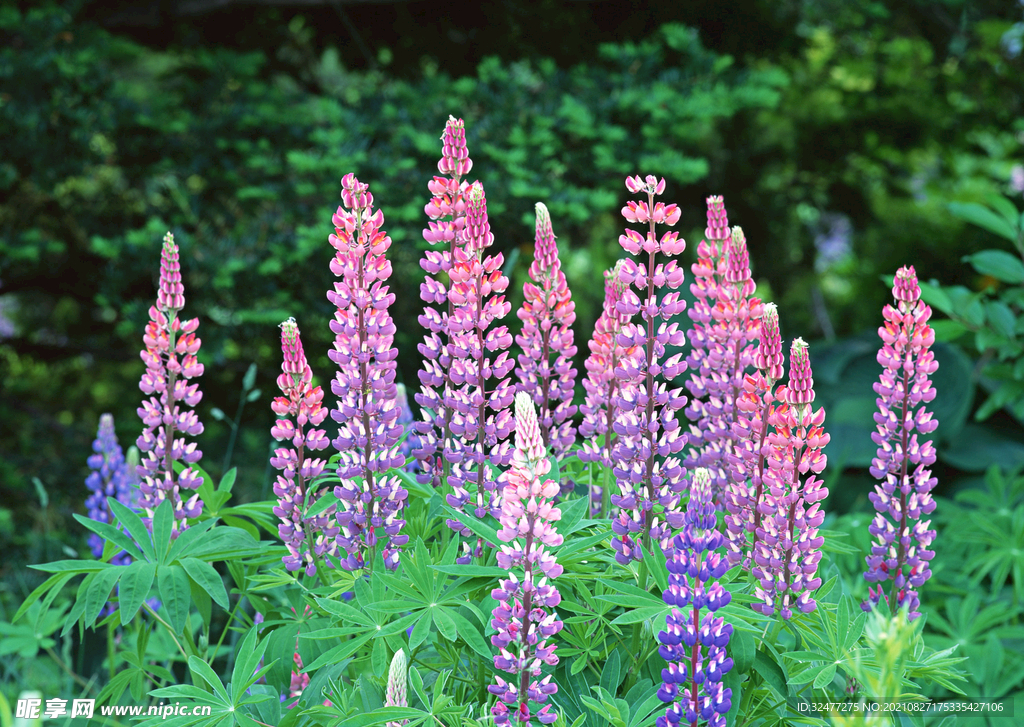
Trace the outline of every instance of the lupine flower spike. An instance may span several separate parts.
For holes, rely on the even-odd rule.
[[[724,537],[716,530],[717,520],[711,489],[711,477],[708,469],[698,468],[692,475],[689,499],[682,532],[675,536],[671,556],[667,559],[668,587],[663,594],[663,600],[672,610],[666,618],[666,630],[659,633],[659,653],[669,664],[662,672],[663,683],[657,695],[668,706],[664,714],[657,718],[657,727],[673,727],[681,723],[693,726],[706,721],[709,727],[725,727],[725,715],[731,708],[731,689],[724,687],[723,677],[734,666],[725,649],[734,628],[713,613],[729,603],[732,595],[717,581],[728,569],[728,561],[718,552]]]
[[[385,707],[407,707],[407,659],[403,649],[399,649],[394,655],[390,665],[386,690]],[[402,727],[407,724],[408,720],[404,719],[387,723],[387,727]]]
[[[431,221],[423,232],[424,239],[432,245],[440,245],[442,249],[426,251],[420,263],[426,275],[420,289],[420,296],[426,305],[418,321],[425,330],[424,342],[417,347],[423,358],[419,376],[422,391],[414,397],[421,408],[423,420],[417,424],[421,447],[412,453],[420,463],[418,479],[421,483],[430,483],[436,488],[446,485],[451,466],[461,455],[450,444],[454,388],[450,378],[451,360],[449,350],[450,322],[456,304],[448,297],[450,277],[457,253],[465,243],[462,231],[466,223],[466,205],[465,194],[469,187],[468,182],[460,180],[473,169],[466,145],[464,121],[450,117],[442,137],[442,156],[438,164],[439,176],[434,176],[427,186],[433,196],[424,209]]]
[[[112,498],[131,509],[131,482],[123,453],[116,436],[113,417],[109,412],[101,415],[96,439],[93,444],[94,454],[88,458],[88,465],[91,471],[86,480],[86,485],[92,493],[85,501],[89,518],[96,521],[111,524],[114,518],[106,498]],[[105,543],[96,533],[90,533],[88,543],[95,559],[102,557]],[[127,565],[132,560],[126,552],[122,551],[110,559],[113,565]]]
[[[546,640],[560,631],[563,625],[554,612],[546,613],[544,608],[553,609],[562,601],[559,592],[546,581],[559,577],[563,570],[546,548],[558,547],[564,540],[553,527],[562,515],[552,502],[558,494],[558,483],[546,478],[550,465],[534,406],[528,393],[518,393],[515,402],[515,448],[503,492],[498,537],[505,544],[497,556],[498,566],[509,570],[509,575],[491,595],[499,604],[493,609],[491,625],[497,630],[490,642],[500,650],[494,659],[495,669],[513,675],[507,680],[499,676],[487,690],[499,698],[492,710],[495,725],[510,725],[513,719],[528,727],[534,717],[542,724],[551,724],[558,718],[546,704],[532,715],[529,703],[542,704],[558,690],[550,674],[541,679],[542,664],[557,665],[554,645],[548,645]]]
[[[151,307],[144,337],[145,350],[140,354],[147,368],[140,381],[140,389],[149,397],[137,411],[146,428],[136,442],[138,447],[145,455],[137,470],[141,480],[139,506],[146,512],[148,525],[157,506],[166,499],[171,501],[174,514],[172,539],[187,527],[187,518],[197,518],[203,509],[197,493],[185,499],[187,492],[200,488],[203,479],[189,466],[199,461],[202,455],[194,443],[186,443],[185,436],[195,437],[203,432],[203,426],[193,409],[203,397],[197,384],[188,381],[203,374],[204,367],[195,357],[202,342],[195,335],[199,319],[183,321],[177,315],[185,304],[177,247],[172,234],[167,232],[163,242],[157,304]],[[181,459],[186,467],[180,474],[175,474],[173,464]]]
[[[670,390],[666,384],[687,369],[680,353],[666,357],[666,347],[680,347],[686,338],[672,319],[686,308],[678,292],[667,292],[658,300],[659,289],[674,291],[683,283],[684,273],[674,260],[655,262],[659,253],[670,259],[685,250],[685,243],[676,232],[665,232],[659,241],[654,230],[659,222],[673,227],[681,217],[677,205],[654,204],[654,197],[663,194],[666,181],[649,175],[642,181],[639,176],[627,178],[626,187],[632,193],[646,193],[648,201],[628,202],[621,212],[630,223],[650,223],[646,237],[629,228],[619,239],[620,245],[634,257],[646,253],[645,261],[624,260],[618,280],[635,287],[642,297],[628,287],[617,304],[618,312],[630,316],[640,315],[641,323],[628,325],[617,339],[626,348],[636,347],[636,355],[625,360],[615,374],[619,377],[618,418],[614,426],[617,437],[615,476],[621,493],[610,498],[619,511],[612,524],[617,561],[622,564],[642,557],[641,542],[649,548],[651,539],[659,541],[664,549],[670,547],[672,530],[682,526],[682,514],[677,508],[685,483],[677,455],[686,443],[686,435],[681,431],[675,413],[687,403],[681,388]]]
[[[756,347],[752,341],[757,337],[762,306],[760,300],[752,297],[755,287],[751,274],[745,236],[739,227],[729,229],[722,197],[708,197],[706,238],[698,246],[698,261],[691,267],[696,281],[690,286],[697,300],[687,311],[695,325],[687,332],[692,348],[686,362],[692,375],[686,385],[691,395],[690,405],[685,412],[692,423],[688,439],[690,452],[684,463],[688,470],[698,466],[709,469],[712,479],[712,489],[716,505],[723,505],[725,489],[734,478],[732,461],[735,454],[737,436],[732,429],[738,415],[736,404],[742,392],[746,370],[755,363]]]
[[[536,203],[536,233],[534,259],[529,270],[529,280],[524,283],[524,303],[517,313],[523,324],[521,334],[515,338],[523,351],[518,357],[517,391],[529,393],[536,407],[544,443],[556,458],[561,459],[575,440],[575,428],[571,420],[577,409],[572,403],[577,372],[572,360],[577,350],[574,344],[572,325],[575,320],[575,308],[560,262],[548,210],[543,203]]]
[[[472,504],[477,518],[498,514],[500,498],[493,468],[506,466],[512,453],[508,439],[513,423],[510,408],[515,391],[508,377],[514,364],[506,352],[513,341],[507,327],[493,324],[507,315],[511,307],[502,294],[508,286],[508,278],[502,274],[503,255],[484,255],[494,240],[489,227],[483,186],[477,181],[468,189],[464,247],[455,251],[456,262],[451,271],[452,284],[447,298],[454,304],[450,325],[450,381],[455,388],[450,401],[451,448],[446,448],[446,457],[451,456],[453,464],[449,480],[453,492],[446,495],[446,502],[459,511]],[[478,538],[475,550],[464,542],[467,552],[456,561],[462,565],[482,555],[483,542]],[[467,538],[472,532],[458,521],[449,519],[447,525]]]
[[[730,478],[725,495],[727,552],[730,565],[742,564],[744,569],[751,569],[752,552],[756,547],[762,516],[760,507],[765,495],[765,470],[767,459],[767,438],[770,418],[776,401],[775,386],[784,373],[782,348],[776,304],[768,303],[763,306],[755,364],[757,371],[744,377],[742,391],[736,403],[736,418],[732,425],[736,440],[735,452],[729,458]]]
[[[305,357],[298,327],[294,319],[290,318],[281,324],[281,345],[283,354],[282,373],[278,376],[277,383],[283,395],[274,399],[270,407],[279,418],[270,432],[276,441],[287,441],[291,446],[277,449],[269,462],[277,469],[282,470],[274,486],[274,492],[279,501],[273,512],[280,518],[279,535],[289,551],[282,561],[289,571],[304,569],[309,577],[315,574],[317,560],[327,555],[336,556],[339,529],[335,522],[335,506],[311,518],[303,518],[309,486],[324,470],[325,461],[308,454],[327,448],[329,441],[323,429],[316,429],[326,417],[328,410],[322,406],[323,392],[320,386],[312,387],[312,372]],[[308,498],[309,505],[315,503],[323,493],[317,492]]]
[[[338,474],[342,484],[333,491],[344,507],[336,516],[341,529],[337,542],[349,555],[340,562],[346,570],[360,570],[376,550],[379,527],[384,533],[383,561],[391,571],[398,567],[400,548],[409,538],[400,532],[404,524],[401,516],[407,493],[396,476],[384,474],[405,464],[397,444],[402,434],[395,381],[397,349],[392,346],[396,329],[388,309],[395,298],[386,284],[393,269],[386,255],[392,240],[382,228],[384,217],[382,211],[373,212],[373,195],[351,172],[342,179],[341,205],[333,217],[336,232],[328,238],[336,251],[330,270],[341,279],[327,297],[338,308],[331,326],[336,340],[329,356],[340,368],[331,388],[339,401],[331,416],[339,425],[339,435],[332,443],[339,452]]]
[[[594,333],[588,345],[591,352],[585,363],[587,375],[582,383],[586,393],[580,430],[584,440],[578,455],[583,462],[601,462],[607,469],[612,467],[616,436],[613,427],[616,420],[619,382],[616,372],[622,362],[635,354],[636,346],[625,347],[620,343],[619,336],[630,321],[630,316],[618,312],[617,306],[628,286],[619,279],[623,262],[619,261],[616,266],[605,272],[605,294],[602,312],[595,325]],[[603,487],[594,486],[591,491],[591,515],[602,518],[607,512],[608,502]]]
[[[755,611],[770,616],[778,611],[783,619],[790,619],[794,607],[807,614],[817,607],[812,595],[822,582],[815,574],[822,555],[820,549],[824,539],[816,533],[824,517],[819,504],[829,493],[818,476],[826,465],[826,457],[821,450],[829,441],[829,435],[822,430],[825,414],[823,407],[814,412],[811,405],[814,400],[813,381],[806,342],[799,338],[794,340],[791,348],[789,385],[779,389],[778,398],[782,403],[769,414],[769,424],[775,429],[767,436],[769,469],[765,473],[767,491],[760,507],[762,518],[755,550],[753,573],[758,582],[755,593],[764,602],[751,605]]]
[[[406,461],[405,469],[411,472],[418,471],[418,462],[414,459],[410,461],[410,455],[415,451],[421,448],[420,438],[416,431],[414,416],[409,403],[407,391],[404,384],[398,383],[396,387],[396,398],[399,409],[399,415],[396,422],[402,426],[403,432],[406,438],[401,444],[399,450]]]
[[[929,548],[937,532],[921,517],[934,511],[936,504],[930,493],[937,483],[929,468],[935,462],[936,454],[931,440],[919,444],[917,434],[930,434],[939,425],[924,405],[934,399],[935,391],[929,377],[939,368],[931,349],[936,336],[928,323],[932,310],[920,299],[921,291],[914,268],[902,267],[895,276],[893,294],[896,304],[886,306],[883,311],[885,322],[878,330],[883,343],[876,359],[884,367],[879,382],[874,385],[879,412],[874,415],[878,430],[871,435],[879,450],[870,468],[871,474],[882,481],[869,496],[877,512],[869,530],[876,540],[867,559],[866,581],[879,584],[877,590],[869,588],[870,598],[861,607],[868,611],[884,598],[895,608],[907,607],[910,620],[918,616],[919,597],[917,591],[931,575],[929,564],[934,554]],[[883,594],[881,583],[892,580],[892,595]]]

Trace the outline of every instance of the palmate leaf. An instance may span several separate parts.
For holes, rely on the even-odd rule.
[[[154,582],[157,567],[155,563],[142,561],[137,561],[127,566],[125,572],[121,577],[118,597],[119,601],[120,620],[122,624],[129,624],[149,594]]]

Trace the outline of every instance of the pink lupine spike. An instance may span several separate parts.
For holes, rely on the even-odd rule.
[[[491,595],[499,604],[493,609],[491,625],[497,630],[490,641],[499,651],[494,660],[495,669],[512,675],[510,681],[498,676],[488,690],[499,698],[491,711],[495,725],[509,725],[514,717],[520,724],[528,724],[532,716],[543,724],[549,724],[557,718],[547,704],[531,716],[530,702],[541,705],[558,690],[550,674],[541,679],[542,665],[556,666],[555,646],[545,640],[561,631],[562,623],[551,610],[561,602],[560,593],[548,581],[556,578],[564,571],[547,549],[558,547],[563,542],[554,525],[561,517],[561,512],[552,502],[559,492],[558,482],[545,478],[551,468],[537,415],[529,394],[520,391],[515,398],[515,446],[502,495],[498,537],[504,544],[497,556],[498,566],[509,571],[509,575]]]
[[[466,192],[467,208],[463,232],[464,246],[454,252],[449,300],[454,303],[449,321],[450,382],[456,387],[448,400],[451,437],[445,453],[452,461],[448,483],[452,489],[445,501],[459,512],[472,505],[477,518],[498,513],[498,481],[493,474],[494,468],[506,465],[510,456],[510,443],[506,441],[512,426],[511,405],[515,390],[507,377],[513,366],[507,351],[513,340],[506,327],[494,324],[507,315],[511,307],[502,294],[507,288],[509,279],[501,272],[503,256],[484,254],[493,241],[488,220],[484,187],[477,181]],[[448,526],[469,538],[472,532],[457,520],[448,519]],[[471,557],[481,557],[483,543],[479,538]],[[469,562],[470,554],[456,559],[461,565]]]
[[[382,228],[384,217],[382,211],[373,212],[373,194],[351,173],[342,178],[342,205],[333,217],[336,232],[328,239],[337,252],[331,263],[332,272],[342,278],[326,296],[337,308],[331,327],[336,339],[329,356],[340,368],[331,387],[339,402],[330,415],[339,425],[338,437],[332,442],[340,454],[337,472],[342,484],[333,491],[344,507],[338,514],[338,545],[349,554],[340,562],[346,570],[362,569],[375,552],[379,530],[383,531],[383,561],[390,571],[398,567],[401,546],[408,542],[408,536],[400,533],[404,523],[401,517],[407,495],[399,478],[385,473],[405,464],[398,446],[404,428],[397,422],[399,412],[395,379],[397,351],[393,344],[396,328],[388,310],[395,297],[386,284],[393,270],[386,255],[392,240]]]
[[[577,371],[572,361],[577,349],[573,342],[572,324],[575,320],[575,308],[560,262],[548,210],[543,203],[537,203],[535,255],[529,271],[529,279],[524,285],[524,303],[516,314],[523,323],[522,332],[514,339],[523,351],[518,357],[519,366],[516,371],[519,381],[516,391],[528,393],[537,407],[543,438],[556,458],[563,457],[575,440],[575,429],[571,418],[577,412],[572,402]]]
[[[183,501],[183,494],[198,489],[203,481],[191,467],[203,456],[194,443],[186,443],[185,436],[196,437],[204,430],[194,410],[185,410],[182,405],[194,408],[203,397],[197,384],[188,381],[203,374],[204,367],[196,357],[202,342],[195,335],[199,319],[183,321],[177,315],[184,306],[184,290],[180,272],[179,251],[172,234],[168,231],[163,242],[157,304],[149,309],[150,320],[144,334],[145,350],[140,354],[147,368],[140,381],[140,388],[148,397],[137,411],[146,428],[136,442],[139,450],[145,454],[136,471],[141,478],[139,507],[146,512],[148,527],[156,507],[165,500],[171,501],[174,513],[172,539],[187,527],[188,518],[197,518],[203,509],[198,493]],[[173,464],[178,459],[187,465],[180,474],[175,474]]]
[[[745,570],[750,568],[757,541],[762,515],[760,507],[765,495],[766,438],[776,402],[775,384],[784,372],[777,308],[772,302],[763,306],[755,364],[758,371],[744,377],[742,392],[735,404],[737,413],[731,429],[735,437],[735,452],[730,456],[731,476],[725,495],[726,516],[727,556],[731,565],[741,564]]]
[[[708,197],[708,238],[698,245],[698,261],[691,267],[695,277],[690,289],[697,299],[687,312],[695,324],[687,333],[692,348],[686,362],[692,375],[685,385],[692,396],[686,414],[691,423],[688,439],[690,450],[685,462],[686,468],[704,467],[711,473],[715,503],[721,506],[725,502],[730,484],[742,485],[740,474],[734,470],[738,443],[732,429],[739,416],[736,406],[742,395],[747,369],[755,363],[757,349],[753,341],[757,336],[762,309],[761,301],[753,296],[755,285],[752,279],[745,235],[739,226],[728,230],[725,207],[721,197]]]
[[[763,516],[755,547],[753,573],[758,582],[754,594],[764,602],[752,604],[752,609],[766,615],[772,615],[778,610],[783,619],[790,619],[794,608],[806,613],[817,608],[812,593],[821,585],[821,579],[815,575],[822,555],[820,548],[824,539],[817,532],[824,518],[819,503],[829,495],[819,476],[826,464],[826,457],[820,450],[829,443],[829,435],[823,431],[824,409],[813,411],[810,405],[814,398],[807,344],[798,337],[791,345],[790,387],[780,387],[777,396],[782,403],[769,414],[769,424],[775,429],[767,435],[769,469],[764,474],[768,489],[759,508]]]
[[[861,607],[868,611],[885,597],[892,608],[907,608],[909,620],[919,616],[917,590],[931,577],[930,562],[935,554],[929,548],[937,532],[922,518],[934,511],[936,504],[931,493],[937,482],[929,469],[937,457],[931,439],[919,445],[918,434],[931,434],[939,424],[925,406],[936,394],[929,377],[939,368],[931,349],[936,336],[929,324],[931,309],[920,298],[921,292],[914,268],[908,265],[897,272],[892,292],[896,303],[883,309],[884,325],[878,329],[883,342],[877,358],[883,369],[879,382],[874,386],[880,411],[874,415],[878,430],[871,437],[879,449],[870,469],[872,475],[881,480],[869,497],[877,512],[869,528],[875,539],[867,563],[866,581],[879,584],[877,590],[869,588],[870,597]],[[887,598],[883,593],[881,582],[892,580],[892,592]]]
[[[601,462],[605,467],[612,468],[616,435],[613,428],[618,414],[617,404],[619,383],[616,373],[622,362],[635,355],[637,346],[623,346],[618,339],[631,318],[618,312],[617,306],[629,286],[619,280],[622,265],[622,260],[605,273],[605,298],[602,312],[596,323],[593,335],[588,344],[591,353],[584,364],[588,374],[582,383],[586,394],[582,409],[584,417],[579,429],[584,438],[582,449],[577,452],[583,462]],[[603,488],[594,486],[590,496],[598,503],[592,509],[594,515],[603,517],[608,505]]]
[[[322,472],[326,463],[323,459],[308,457],[306,450],[311,452],[325,449],[330,443],[323,429],[316,429],[327,416],[328,410],[322,406],[323,392],[320,386],[312,387],[312,372],[304,354],[299,329],[293,317],[281,324],[282,372],[276,381],[283,395],[274,399],[270,407],[279,418],[270,432],[277,441],[287,441],[291,446],[276,450],[270,461],[273,466],[282,471],[273,488],[279,501],[273,512],[282,520],[278,531],[289,552],[282,560],[289,572],[303,569],[309,577],[316,573],[317,561],[325,561],[324,555],[336,556],[339,529],[335,523],[336,508],[332,506],[320,514],[309,518],[304,517],[308,487]],[[310,506],[324,493],[318,492],[307,498]]]
[[[674,232],[665,232],[659,240],[656,235],[656,224],[676,225],[681,214],[676,204],[654,203],[654,197],[664,192],[665,182],[649,174],[643,181],[639,176],[626,179],[628,190],[647,193],[647,201],[629,202],[621,211],[628,222],[649,222],[646,238],[630,228],[619,238],[620,246],[636,257],[646,252],[646,261],[639,263],[627,257],[620,270],[620,281],[630,286],[616,305],[617,312],[629,317],[639,314],[641,323],[627,325],[616,341],[627,347],[636,347],[636,355],[623,361],[617,372],[620,389],[616,405],[620,413],[613,429],[617,436],[614,473],[621,493],[610,498],[620,512],[612,522],[617,563],[625,564],[642,556],[640,542],[649,548],[651,539],[659,541],[664,549],[670,548],[672,530],[682,526],[682,514],[677,507],[685,484],[677,455],[686,443],[675,416],[687,402],[680,389],[669,389],[667,384],[687,369],[680,353],[661,360],[665,346],[681,346],[686,338],[677,323],[669,322],[686,308],[678,292],[667,292],[658,300],[659,288],[675,291],[683,282],[683,272],[674,260],[657,264],[658,254],[671,259],[683,251],[686,243]]]
[[[448,177],[436,176],[427,185],[433,196],[424,209],[431,221],[423,232],[424,239],[432,245],[443,245],[442,250],[427,250],[419,264],[426,274],[419,294],[426,305],[418,321],[425,330],[424,342],[417,347],[423,359],[418,375],[422,390],[414,398],[421,408],[423,420],[415,424],[420,446],[412,451],[419,464],[418,482],[431,484],[435,488],[447,486],[451,465],[461,457],[461,452],[453,449],[452,426],[453,406],[456,386],[451,379],[451,326],[456,304],[449,296],[454,268],[466,242],[462,232],[466,223],[466,194],[470,184],[462,179],[473,167],[465,142],[465,126],[462,120],[450,116],[442,138],[442,156],[438,164],[439,173]]]

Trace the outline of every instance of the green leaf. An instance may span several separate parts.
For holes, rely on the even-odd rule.
[[[120,619],[122,624],[128,624],[132,620],[151,590],[155,578],[156,564],[151,562],[136,561],[127,567],[120,581],[119,598]]]
[[[193,558],[181,558],[180,563],[188,575],[220,605],[226,611],[229,607],[229,598],[221,577],[210,563]]]
[[[579,524],[588,513],[590,504],[589,498],[579,498],[570,501],[561,506],[561,518],[556,524],[557,530],[564,538],[579,529]]]
[[[588,662],[584,655],[580,655],[575,658],[570,668],[570,673],[574,675],[578,674],[586,668]]]
[[[813,688],[820,689],[832,682],[836,673],[836,664],[833,663],[826,666],[815,678],[813,682]]]
[[[428,610],[432,613],[434,622],[437,626],[438,630],[445,639],[453,642],[457,640],[457,629],[450,610],[442,607],[435,607]]]
[[[756,642],[754,636],[745,631],[735,630],[730,640],[729,647],[729,653],[734,662],[734,669],[737,674],[745,674],[750,670],[753,665],[756,651]]]
[[[188,665],[193,675],[205,682],[212,688],[225,706],[233,704],[228,694],[224,685],[220,678],[207,662],[196,656],[190,656],[188,660]]]
[[[625,625],[644,622],[650,619],[665,615],[669,610],[669,606],[663,605],[659,607],[651,607],[637,608],[627,611],[614,619],[610,623],[617,625]]]
[[[74,514],[74,518],[88,529],[96,534],[105,541],[109,541],[118,546],[129,554],[133,559],[137,560],[144,559],[139,550],[129,537],[112,525],[94,520],[79,514]]]
[[[429,565],[431,569],[444,574],[462,577],[486,577],[490,578],[499,577],[507,577],[508,571],[497,566],[463,565],[456,564],[454,565]]]
[[[963,203],[953,202],[948,205],[949,211],[955,216],[970,223],[974,224],[1012,242],[1016,240],[1016,229],[1005,218],[986,207],[976,203]]]
[[[310,506],[305,516],[307,518],[313,517],[321,514],[327,510],[332,506],[337,506],[341,501],[331,492],[325,492]]]
[[[409,668],[408,683],[413,692],[420,700],[421,704],[425,707],[431,705],[424,690],[422,678],[418,670],[414,665]]]
[[[209,519],[191,526],[186,530],[180,533],[177,539],[173,541],[167,555],[166,562],[170,563],[183,556],[187,555],[198,548],[202,540],[202,535],[215,526],[215,520]]]
[[[126,569],[124,566],[119,566],[97,573],[86,594],[84,616],[84,624],[87,629],[94,624],[98,615],[110,598],[112,589]]]
[[[490,646],[475,626],[467,619],[458,612],[452,612],[451,616],[457,628],[459,637],[475,652],[487,660],[493,660],[493,654]]]
[[[990,249],[962,257],[962,260],[971,264],[979,274],[990,276],[1006,283],[1017,284],[1024,282],[1024,263],[1020,258],[1002,250]],[[1011,239],[1015,239],[1015,233]]]
[[[600,686],[613,695],[617,693],[618,687],[621,679],[619,650],[613,649],[609,655],[602,670],[600,681]]]
[[[236,705],[247,688],[258,680],[257,670],[269,643],[267,639],[257,642],[258,637],[255,625],[248,632],[238,648],[238,654],[232,671],[231,682],[231,697]],[[269,670],[272,665],[266,665],[260,671]]]
[[[468,513],[463,513],[456,510],[447,504],[442,502],[441,505],[442,510],[451,518],[463,524],[479,537],[484,538],[486,542],[497,543],[501,542],[497,535],[497,530],[486,523],[476,518]]]
[[[157,572],[157,579],[161,602],[161,610],[165,612],[171,626],[175,629],[175,633],[183,633],[191,602],[189,580],[183,568],[178,565],[160,565]]]
[[[1015,335],[1016,318],[1013,312],[1006,304],[999,301],[989,301],[986,305],[986,316],[989,322],[997,333],[1008,339],[1013,339]]]
[[[787,678],[782,668],[771,654],[762,650],[758,650],[755,655],[753,667],[755,672],[759,674],[764,681],[776,694],[779,699],[786,700],[788,696]]]
[[[170,500],[165,500],[157,507],[153,517],[153,541],[157,563],[162,565],[166,562],[165,557],[168,551],[174,519],[173,509]]]
[[[433,620],[425,613],[416,623],[411,633],[409,642],[411,651],[417,649],[426,639],[430,632],[430,626]]]
[[[387,653],[387,647],[383,638],[374,639],[371,651],[371,667],[376,674],[385,674],[388,668]]]
[[[1012,201],[1006,197],[1000,194],[990,194],[985,197],[988,206],[994,209],[1005,218],[1010,225],[1014,227],[1018,227],[1018,221],[1021,215]]]
[[[11,619],[11,623],[16,623],[43,594],[49,592],[47,597],[54,596],[56,591],[58,594],[65,583],[76,575],[74,572],[54,573],[35,589],[32,592],[19,607]]]
[[[990,426],[982,426],[975,424],[966,424],[956,440],[956,447],[939,447],[939,457],[945,462],[967,472],[982,472],[995,463],[1005,470],[1014,470],[1024,465],[1024,444],[1015,438],[1003,434],[1001,430]]]
[[[237,472],[237,467],[234,467],[224,474],[218,486],[217,490],[221,492],[230,493],[236,480]]]

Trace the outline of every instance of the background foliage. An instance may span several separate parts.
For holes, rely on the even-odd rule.
[[[684,14],[671,3],[632,16],[617,3],[548,3],[533,17],[517,4],[496,3],[476,25],[423,19],[425,3],[399,3],[371,23],[358,7],[348,13],[355,35],[328,10],[300,13],[270,8],[225,18],[240,26],[230,41],[182,20],[159,32],[105,27],[96,6],[6,5],[0,9],[0,485],[1,610],[19,601],[37,582],[21,568],[83,547],[84,532],[70,517],[83,509],[85,462],[101,411],[112,411],[125,446],[137,437],[141,334],[153,297],[160,238],[170,228],[182,247],[188,315],[200,317],[204,433],[205,466],[217,478],[233,463],[219,460],[233,429],[211,410],[234,412],[245,397],[233,461],[239,466],[236,499],[267,499],[270,485],[268,394],[279,367],[275,325],[295,315],[320,384],[329,373],[328,237],[340,176],[350,170],[369,183],[388,220],[399,291],[418,287],[426,175],[436,162],[440,132],[449,113],[465,118],[474,176],[486,182],[492,226],[516,288],[531,256],[533,203],[548,204],[579,315],[576,330],[581,353],[599,310],[600,272],[617,258],[623,175],[655,173],[669,178],[668,197],[684,204],[680,228],[693,249],[703,230],[704,196],[723,193],[733,222],[745,228],[761,297],[779,302],[784,337],[812,333],[812,361],[832,436],[828,509],[865,528],[878,326],[888,287],[879,281],[903,264],[915,264],[939,319],[937,391],[940,514],[990,506],[1008,514],[1000,545],[991,518],[978,514],[977,532],[963,546],[969,573],[953,574],[936,603],[986,610],[1005,597],[1014,605],[996,638],[1019,676],[1021,574],[999,558],[1007,532],[1019,539],[1020,487],[977,489],[991,463],[1008,470],[1024,465],[1020,306],[1024,276],[987,250],[1019,254],[1021,193],[1010,184],[1014,165],[1024,163],[1023,5],[1009,2],[822,0],[778,2],[697,3]],[[415,382],[418,303],[415,295],[398,295],[400,377]],[[930,619],[934,637],[974,644],[979,620]],[[257,379],[242,391],[251,363]]]

